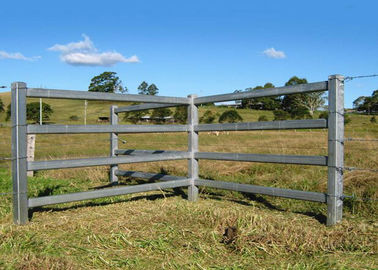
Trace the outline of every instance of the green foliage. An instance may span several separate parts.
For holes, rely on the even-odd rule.
[[[274,112],[273,110],[274,117],[274,121],[277,121],[286,120],[290,118],[290,114],[287,112],[283,110],[275,110]]]
[[[274,110],[280,108],[280,98],[278,97],[260,97],[262,98],[245,99],[241,101],[241,108],[247,108],[259,110]],[[275,87],[273,84],[268,82],[263,86],[257,86],[253,88],[246,88],[245,91],[247,92],[255,90],[271,88]],[[238,90],[234,92],[242,92]]]
[[[259,116],[258,120],[259,122],[262,121],[268,121],[268,118],[264,115],[260,115],[262,116]]]
[[[370,118],[370,122],[373,123],[377,123],[376,117],[374,116]]]
[[[40,103],[38,102],[31,102],[33,103],[28,103],[26,107],[26,114],[27,120],[33,121],[37,123],[39,123],[40,117]],[[46,103],[42,102],[42,121],[47,121],[49,120],[52,113],[54,112],[50,105]],[[6,116],[6,121],[10,121],[9,120],[11,116],[11,104],[10,103],[7,107]]]
[[[128,91],[127,88],[122,86],[122,82],[116,74],[116,72],[103,72],[103,73],[99,75],[92,78],[89,86],[88,91],[95,92],[115,93],[116,92],[124,93]]]
[[[144,80],[138,87],[138,94],[142,94],[145,95],[149,94],[147,92],[148,85]]]
[[[154,109],[150,117],[158,122],[164,121],[165,116],[166,117],[169,117],[172,113],[172,111],[168,108],[157,108],[159,109]]]
[[[321,114],[320,112],[319,119],[328,119],[328,111],[323,111]]]
[[[79,119],[80,118],[76,115],[71,115],[69,118],[70,121],[78,121]]]
[[[1,98],[0,100],[0,113],[4,112],[5,108],[4,110],[4,104]]]
[[[353,103],[353,107],[358,111],[364,112],[368,114],[377,113],[378,113],[378,90],[374,90],[371,96],[361,96],[354,101]]]
[[[219,123],[223,123],[225,122],[232,123],[241,122],[243,120],[242,118],[236,110],[230,110],[223,112],[221,116],[219,118]]]
[[[200,117],[199,122],[202,123],[208,124],[213,123],[216,118],[217,118],[217,114],[213,113],[211,110],[207,110],[203,115],[204,116]]]
[[[131,122],[135,124],[139,122],[139,121],[143,116],[147,114],[147,111],[132,111],[130,112],[126,112],[124,115],[123,120]]]
[[[188,110],[186,106],[177,106],[175,112],[173,116],[176,122],[183,124],[187,122],[188,114]]]
[[[147,85],[149,84],[145,81],[144,81],[139,85],[138,90],[138,94],[147,95],[157,95],[158,93],[158,88],[155,84]]]

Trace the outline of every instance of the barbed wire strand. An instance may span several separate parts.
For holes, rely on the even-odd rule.
[[[370,74],[372,75],[367,75],[351,76],[347,76],[344,78],[344,82],[348,82],[355,79],[367,78],[378,77],[378,74]]]

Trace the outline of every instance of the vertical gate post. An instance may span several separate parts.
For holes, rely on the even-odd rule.
[[[190,98],[190,103],[188,107],[188,123],[190,130],[188,133],[188,152],[190,152],[191,156],[188,161],[188,176],[191,180],[191,184],[188,188],[188,201],[196,201],[198,198],[198,187],[194,185],[194,180],[198,178],[199,172],[199,166],[198,159],[194,158],[195,153],[198,152],[198,132],[194,132],[194,126],[198,124],[198,106],[194,104],[194,99],[198,96],[194,95],[189,95],[188,98]]]
[[[12,95],[11,106],[12,132],[12,170],[13,192],[13,210],[14,222],[17,224],[24,224],[28,222],[28,208],[27,185],[27,146],[26,123],[26,83],[20,82],[13,82],[11,88]]]
[[[329,98],[328,105],[329,109],[328,122],[328,166],[327,209],[327,225],[333,225],[342,220],[343,200],[342,202],[343,190],[343,177],[344,155],[344,77],[341,75],[331,75],[328,80]]]
[[[111,133],[110,136],[110,154],[111,158],[116,156],[115,152],[118,148],[118,134],[116,133]],[[118,164],[112,164],[110,168],[110,183],[113,184],[117,184],[118,182],[118,178],[115,174],[116,170],[118,170]],[[119,114],[115,113],[115,109],[119,107],[117,106],[112,105],[110,109],[110,124],[113,125],[117,125],[118,123],[118,115]]]

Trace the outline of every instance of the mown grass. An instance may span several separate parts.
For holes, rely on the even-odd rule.
[[[13,226],[11,212],[12,202],[9,194],[0,197],[0,268],[9,269],[246,269],[374,269],[378,268],[377,247],[378,232],[377,209],[378,177],[374,172],[355,171],[344,173],[345,194],[354,194],[365,201],[345,199],[343,222],[333,227],[324,226],[326,206],[322,204],[218,190],[201,187],[199,202],[191,203],[186,200],[185,189],[167,190],[43,207],[31,211],[31,222],[26,226]],[[318,155],[327,155],[327,132],[320,130],[276,131],[222,133],[218,136],[206,133],[200,134],[200,151]],[[326,192],[327,170],[321,167],[211,161],[200,161],[200,177],[205,178],[303,190]],[[28,179],[29,197],[42,196],[89,190],[108,184],[108,167],[92,167],[78,169],[43,171]],[[109,155],[109,135],[38,135],[36,145],[36,160],[59,159]],[[120,142],[120,148],[183,150],[187,148],[187,134],[127,134],[119,137],[127,143]],[[345,142],[345,166],[365,168],[377,168],[378,147],[376,142]],[[83,101],[50,100],[55,112],[50,121],[57,123],[79,124],[82,118]],[[169,161],[137,164],[121,165],[122,169],[186,175],[186,161]],[[351,115],[352,122],[346,126],[346,137],[378,139],[378,125],[369,123],[369,116]],[[108,115],[109,103],[88,103],[88,123],[96,124],[97,116]],[[0,131],[0,157],[10,156],[10,127],[2,127]],[[0,163],[0,193],[11,192],[10,171],[3,167],[10,163]],[[239,110],[245,121],[256,121],[262,113],[272,120],[271,112]],[[121,179],[121,185],[145,183],[146,179]],[[70,115],[79,115],[79,122],[68,120]],[[211,110],[222,112],[225,108],[211,107]],[[210,108],[201,107],[200,114]],[[8,103],[8,95],[2,100]]]

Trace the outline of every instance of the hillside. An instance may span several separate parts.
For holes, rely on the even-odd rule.
[[[7,194],[0,197],[0,268],[11,269],[262,269],[377,269],[378,261],[376,240],[378,229],[377,216],[378,173],[366,171],[353,171],[344,173],[344,188],[347,195],[355,194],[357,198],[345,198],[344,221],[333,227],[324,226],[326,206],[322,204],[202,188],[199,202],[191,203],[186,200],[186,189],[167,190],[44,207],[33,210],[31,222],[26,226],[12,226],[11,197]],[[220,134],[200,133],[200,151],[310,155],[327,155],[327,132],[323,130],[291,130],[287,131],[226,132]],[[215,161],[200,161],[200,174],[201,178],[322,192],[326,192],[327,170],[322,167]],[[74,192],[95,189],[108,184],[108,167],[92,167],[80,169],[41,171],[29,180],[29,196],[37,196]],[[36,160],[72,158],[109,155],[109,134],[86,134],[82,135],[37,135]],[[135,149],[187,150],[187,134],[163,134],[120,134],[120,148]],[[349,167],[368,168],[378,168],[378,146],[376,141],[347,141],[345,145],[345,165]],[[62,124],[82,124],[84,109],[84,101],[58,100],[44,100],[55,110],[50,122]],[[351,122],[346,127],[345,137],[360,138],[378,140],[378,125],[369,122],[370,116],[351,114]],[[186,161],[167,161],[138,164],[121,165],[121,169],[186,175]],[[110,103],[102,102],[88,102],[88,124],[96,124],[98,116],[108,116]],[[2,162],[0,166],[0,193],[11,192],[9,162]],[[0,127],[0,157],[10,157],[10,127]],[[244,121],[256,121],[260,115],[266,115],[269,120],[274,119],[270,111],[238,110]],[[200,116],[208,109],[221,114],[227,107],[200,107]],[[122,185],[128,185],[147,182],[146,180],[123,178]],[[0,97],[7,106],[10,100],[10,93],[0,93]],[[77,115],[80,121],[69,121],[70,115]],[[3,113],[0,117],[0,123],[4,123]]]

